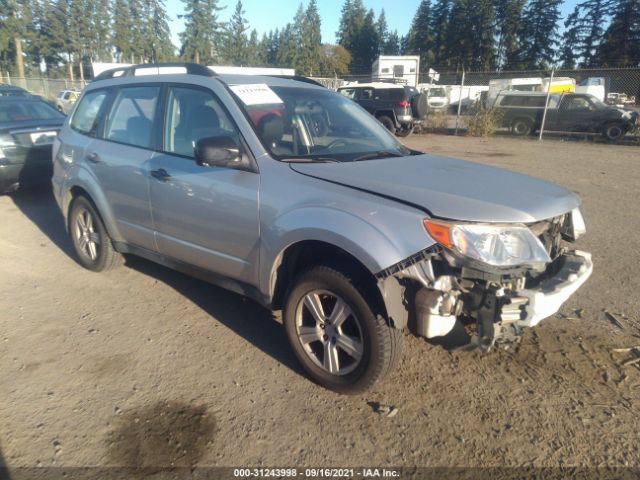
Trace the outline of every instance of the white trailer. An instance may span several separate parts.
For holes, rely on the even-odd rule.
[[[420,56],[379,56],[372,65],[372,75],[374,80],[382,80],[391,79],[405,83],[410,86],[417,87],[419,79]]]

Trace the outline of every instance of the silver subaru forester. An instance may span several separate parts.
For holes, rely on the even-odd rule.
[[[198,277],[251,298],[269,308],[282,311],[286,334],[297,357],[314,381],[337,392],[350,393],[364,391],[389,372],[400,357],[404,330],[429,339],[447,338],[454,330],[466,332],[467,348],[509,347],[520,340],[523,330],[552,315],[592,274],[591,255],[566,247],[586,230],[576,196],[561,186],[509,171],[407,149],[356,103],[303,77],[216,75],[209,68],[189,63],[125,67],[100,74],[84,91],[54,144],[54,192],[81,265],[100,272],[120,263],[123,254],[135,254]]]

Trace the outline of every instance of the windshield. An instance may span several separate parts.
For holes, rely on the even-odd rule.
[[[444,88],[432,88],[428,90],[428,97],[445,97],[446,95]]]
[[[45,120],[63,118],[65,117],[55,109],[44,102],[37,101],[17,102],[9,101],[0,103],[0,122],[30,121],[31,120]]]
[[[398,142],[377,120],[353,101],[337,93],[322,89],[294,87],[268,87],[264,85],[240,85],[230,87],[236,95],[238,103],[246,112],[258,136],[264,145],[275,158],[283,160],[296,159],[310,161],[336,161],[340,162],[409,155],[411,151]],[[246,97],[246,92],[252,89],[261,91],[260,96]]]

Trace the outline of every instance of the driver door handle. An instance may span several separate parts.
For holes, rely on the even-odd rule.
[[[93,163],[100,163],[101,161],[100,157],[97,152],[93,152],[86,156],[87,160],[88,160]]]
[[[169,181],[172,177],[171,176],[165,169],[161,168],[159,169],[150,171],[150,175],[160,181],[165,182]]]

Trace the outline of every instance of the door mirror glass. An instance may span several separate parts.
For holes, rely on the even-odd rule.
[[[237,166],[242,163],[242,157],[239,146],[235,139],[229,136],[218,136],[214,137],[205,137],[196,142],[194,152],[197,165],[206,166],[229,167]]]

